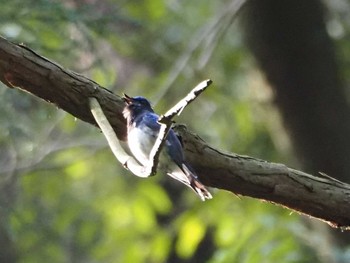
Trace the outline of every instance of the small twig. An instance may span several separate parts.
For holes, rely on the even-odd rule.
[[[190,103],[194,100],[211,84],[212,84],[212,80],[208,79],[200,83],[193,89],[181,100],[174,106],[163,115],[159,118],[159,122],[163,124],[163,119],[168,118],[173,118],[173,116],[177,115],[175,114],[180,115],[184,108]]]
[[[150,153],[148,166],[141,166],[135,159],[135,158],[126,153],[116,135],[105,115],[99,103],[96,98],[90,98],[90,104],[91,112],[105,137],[113,153],[119,162],[123,164],[124,167],[128,169],[137,176],[145,178],[156,174],[160,153],[166,140],[166,137],[172,125],[172,120],[177,113],[179,116],[186,106],[198,97],[212,82],[212,81],[208,79],[199,84],[173,107],[164,114],[165,115],[160,116],[158,121],[161,125],[159,133],[154,145]]]
[[[193,89],[181,100],[174,106],[163,115],[160,116],[158,120],[161,126],[157,139],[150,153],[149,159],[148,170],[152,176],[153,175],[156,174],[159,158],[160,153],[165,142],[166,137],[172,125],[172,120],[176,114],[179,116],[186,106],[198,97],[212,82],[210,79],[200,82],[194,89]]]

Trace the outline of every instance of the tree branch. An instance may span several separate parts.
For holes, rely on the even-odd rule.
[[[289,168],[282,164],[272,163],[246,156],[223,152],[211,147],[197,136],[188,131],[185,127],[180,125],[175,127],[183,142],[186,159],[196,171],[202,183],[208,186],[224,189],[236,194],[262,199],[292,209],[296,211],[322,220],[334,227],[340,227],[346,230],[350,229],[350,185],[325,177],[317,177]],[[0,80],[8,86],[19,88],[56,105],[76,117],[86,122],[97,125],[89,109],[89,97],[97,98],[109,122],[120,140],[125,140],[126,123],[122,115],[124,103],[119,97],[102,88],[94,82],[76,73],[64,69],[60,66],[40,56],[24,46],[13,44],[0,37]]]

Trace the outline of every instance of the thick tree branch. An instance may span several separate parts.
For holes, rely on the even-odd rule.
[[[271,163],[251,157],[225,153],[211,147],[197,136],[191,133],[183,126],[177,126],[176,130],[181,137],[184,145],[186,159],[196,171],[200,179],[205,185],[227,190],[237,194],[261,199],[281,205],[307,215],[321,219],[334,227],[341,227],[345,229],[350,229],[350,185],[325,177],[317,177],[289,168],[282,164]],[[10,43],[4,39],[0,37],[0,80],[10,87],[17,87],[56,105],[76,117],[91,124],[96,125],[89,108],[89,97],[97,98],[105,114],[119,138],[124,140],[126,128],[125,121],[122,115],[123,101],[117,96],[100,87],[94,82],[80,75],[65,69],[58,65],[38,55],[34,52],[23,46]]]

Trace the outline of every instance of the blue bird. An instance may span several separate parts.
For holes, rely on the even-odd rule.
[[[123,114],[127,121],[127,141],[131,152],[140,164],[146,166],[149,160],[149,156],[158,135],[160,128],[158,121],[159,116],[154,112],[149,101],[143,97],[130,97],[125,94],[123,99],[126,105],[123,111]],[[193,189],[199,196],[203,200],[212,198],[211,194],[206,188],[198,179],[192,168],[184,161],[182,146],[179,140],[172,129],[170,129],[160,156],[159,163],[160,168],[166,171],[168,175]]]

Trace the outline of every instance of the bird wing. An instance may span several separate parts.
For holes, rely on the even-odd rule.
[[[168,134],[167,136],[166,143],[166,150],[171,159],[175,162],[177,166],[181,167],[184,159],[181,143],[180,142],[173,130],[171,129]]]
[[[160,128],[158,121],[159,116],[154,113],[145,113],[135,120],[136,124],[136,127],[140,128],[145,133],[155,139],[158,136]],[[183,157],[182,147],[179,140],[171,128],[168,134],[166,140],[165,148],[167,153],[170,157],[177,165],[177,166],[181,167],[184,158]]]
[[[160,129],[160,123],[159,125],[158,120],[159,116],[157,114],[149,112],[146,113],[141,115],[135,119],[135,121],[136,127],[141,128],[149,128],[147,129],[146,129],[148,134],[154,137],[157,137]]]
[[[181,182],[194,190],[204,202],[205,199],[211,199],[212,197],[210,193],[203,184],[199,181],[197,176],[193,170],[189,165],[184,162],[184,158],[181,143],[172,129],[170,129],[166,139],[165,149],[168,156],[176,165],[176,169],[168,173],[168,175]],[[144,138],[139,143],[138,147],[134,147],[134,148],[143,150],[140,154],[135,152],[135,154],[142,163],[142,161],[147,162],[149,152],[153,145],[155,140],[158,135],[160,129],[160,125],[158,121],[159,116],[154,113],[148,112],[141,115],[137,118],[135,120],[136,127],[146,136],[140,136]],[[137,137],[140,139],[139,134]]]
[[[205,199],[211,199],[212,197],[210,193],[203,184],[199,181],[197,176],[193,170],[189,165],[185,163],[183,154],[182,147],[179,140],[173,131],[174,130],[170,130],[166,141],[167,145],[167,150],[170,157],[178,167],[178,171],[173,171],[167,174],[175,179],[183,183],[194,190],[204,202]]]

